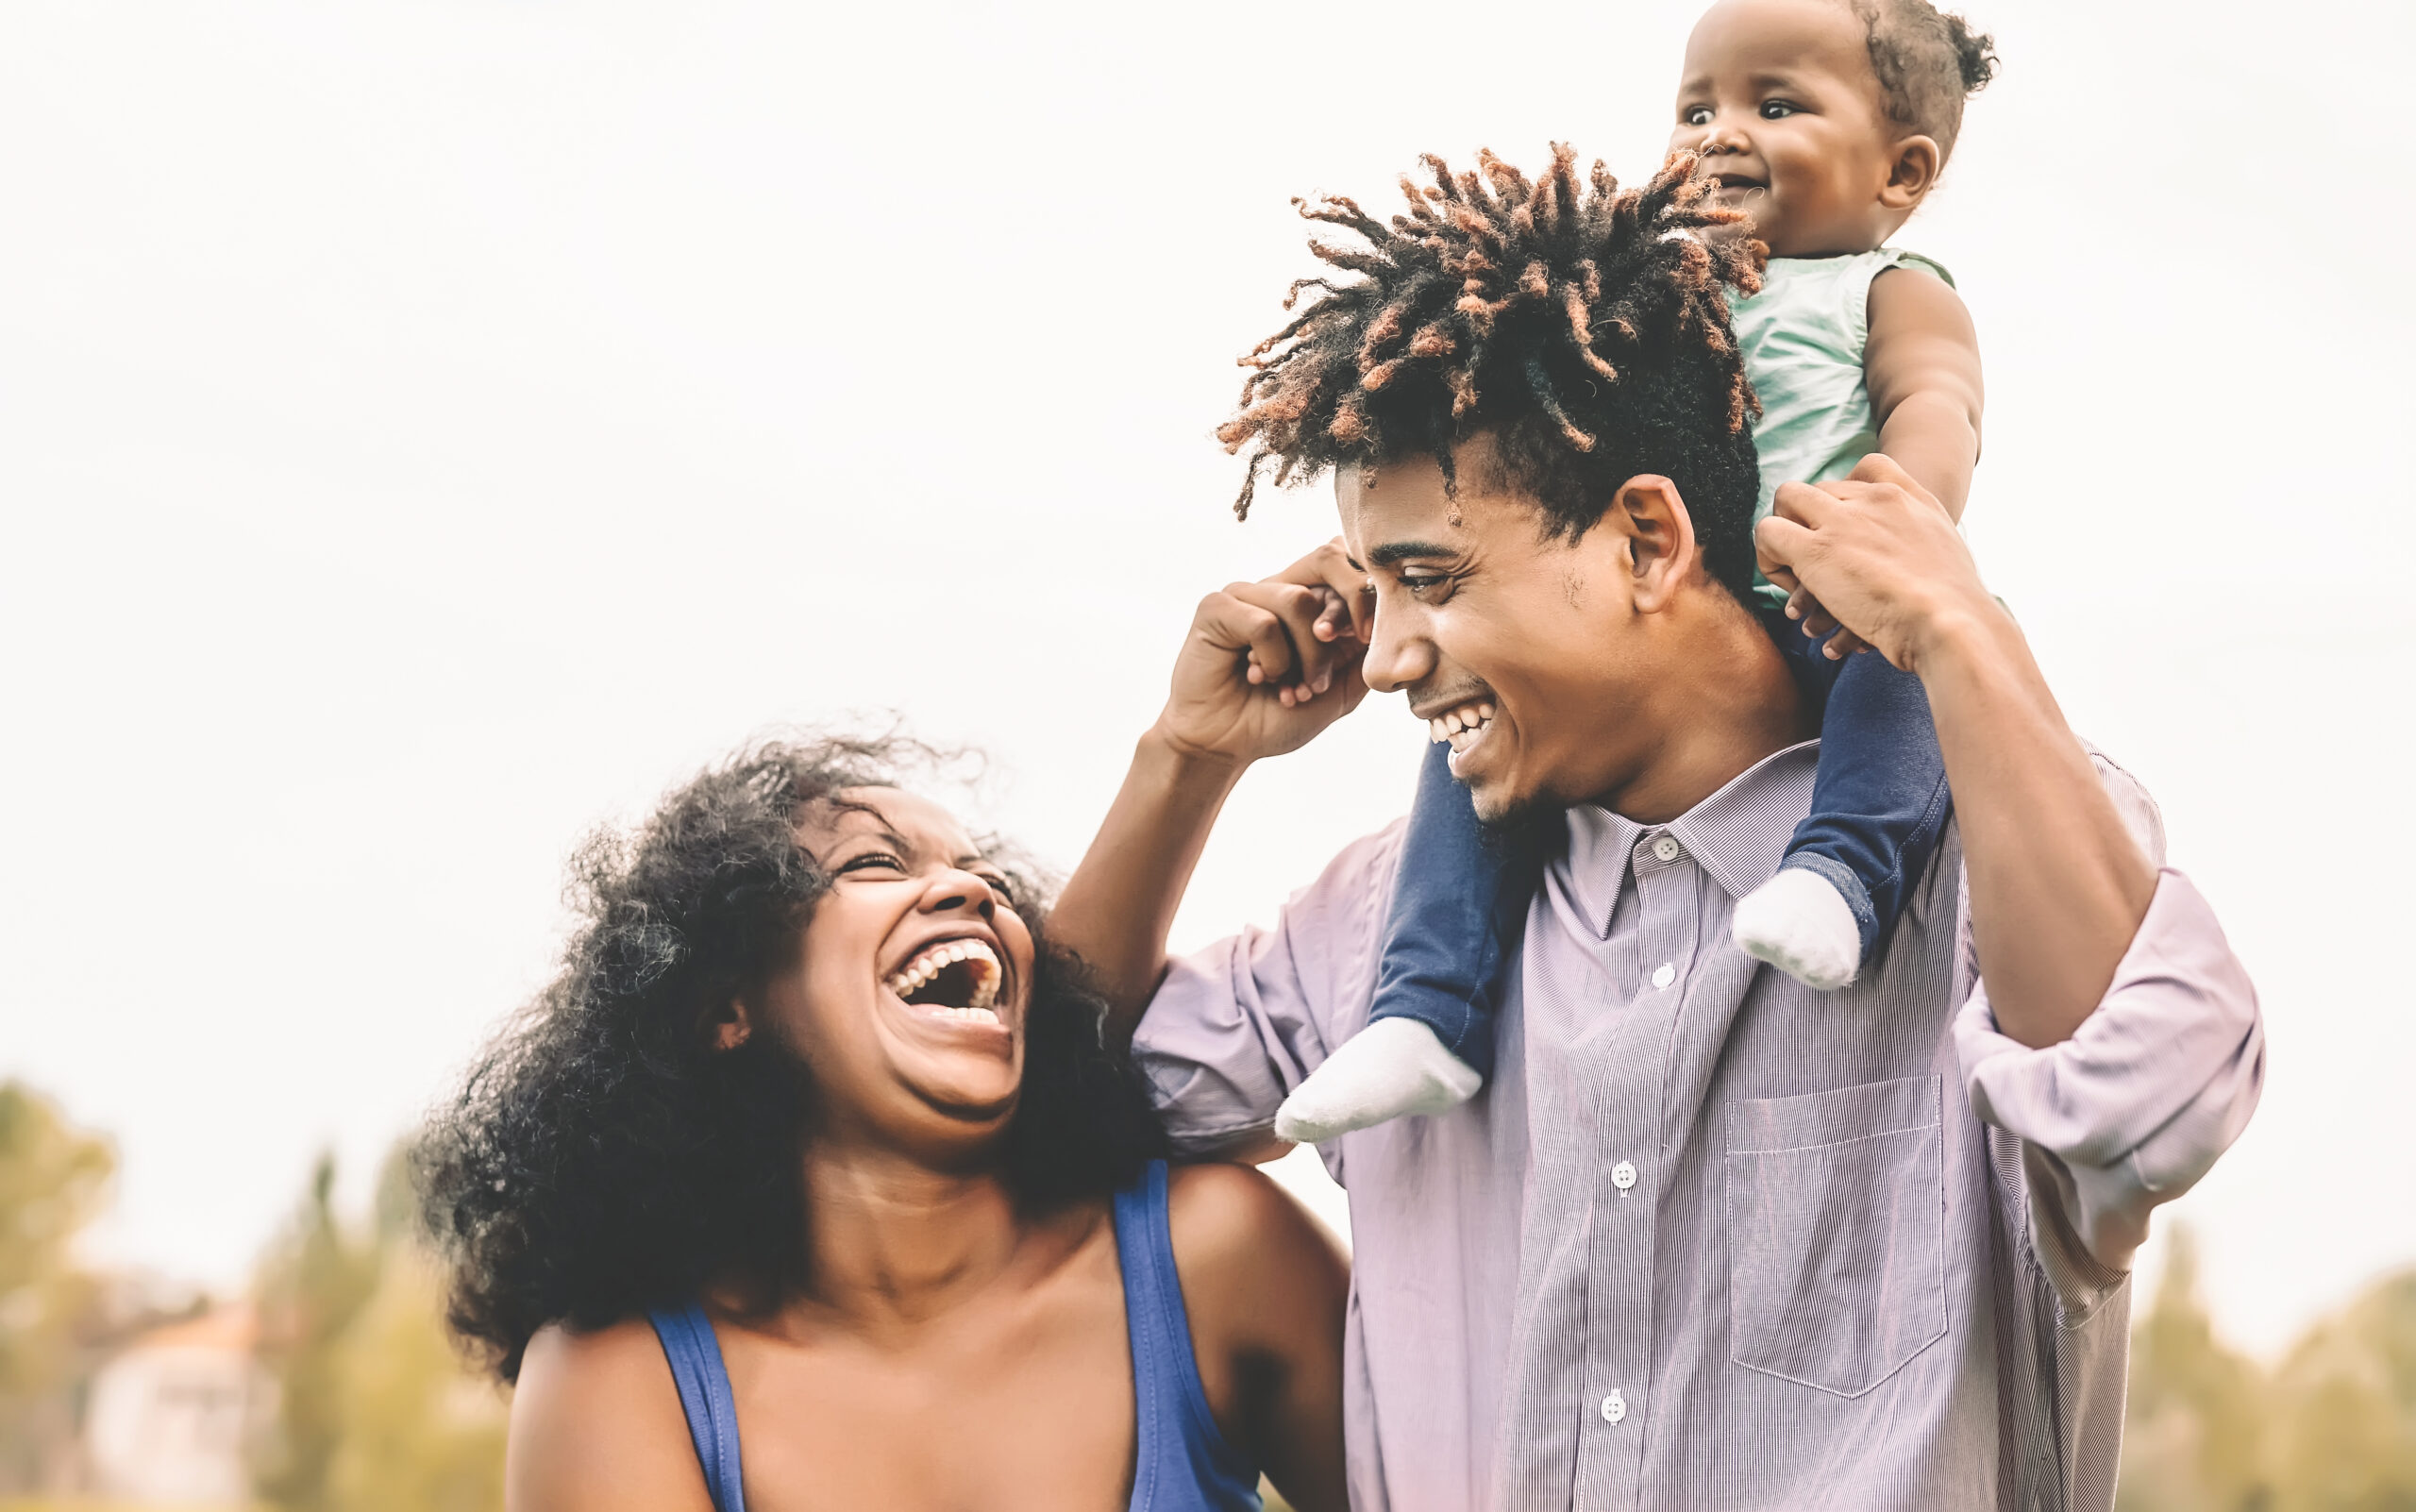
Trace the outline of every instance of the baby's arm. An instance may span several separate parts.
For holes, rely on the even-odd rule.
[[[1960,521],[1979,453],[1983,386],[1976,334],[1968,311],[1952,287],[1924,269],[1899,267],[1879,273],[1869,289],[1866,382],[1879,431],[1879,450],[1897,462]]]

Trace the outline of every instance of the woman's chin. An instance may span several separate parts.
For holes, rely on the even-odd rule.
[[[1019,1077],[992,1065],[984,1067],[929,1065],[906,1069],[902,1081],[916,1101],[958,1130],[992,1130],[1002,1128],[1014,1111],[1019,1090]]]

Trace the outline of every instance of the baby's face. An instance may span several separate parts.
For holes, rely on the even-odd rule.
[[[1688,42],[1669,147],[1703,152],[1703,171],[1716,178],[1718,203],[1746,211],[1774,258],[1864,252],[1879,245],[1910,212],[1879,202],[1890,177],[1902,128],[1888,117],[1871,66],[1862,20],[1840,0],[1723,0],[1703,16]]]

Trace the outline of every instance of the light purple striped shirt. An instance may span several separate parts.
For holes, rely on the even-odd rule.
[[[1849,990],[1818,994],[1744,956],[1729,940],[1734,901],[1771,875],[1810,796],[1817,742],[1772,755],[1674,823],[1643,827],[1595,807],[1570,811],[1567,844],[1532,905],[1501,1021],[1497,1075],[1468,1105],[1342,1136],[1322,1153],[1351,1195],[1354,1257],[1346,1400],[1352,1501],[1357,1512],[1952,1508],[2109,1509],[2123,1412],[2129,1265],[2154,1206],[2186,1191],[2240,1133],[2258,1100],[2264,1040],[2254,991],[2202,897],[2169,869],[2104,1001],[2071,1042],[2036,1051],[2000,1034],[1976,975],[1957,834],[1952,831],[1880,963]],[[1351,845],[1278,918],[1174,964],[1142,1024],[1135,1050],[1181,1147],[1198,1152],[1265,1136],[1281,1099],[1367,1018],[1401,828]],[[2159,866],[2162,826],[2136,781],[2100,757],[2100,776]]]

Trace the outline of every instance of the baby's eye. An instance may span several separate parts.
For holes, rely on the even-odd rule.
[[[1682,110],[1682,124],[1698,126],[1707,126],[1712,123],[1714,112],[1708,106],[1690,106]]]
[[[1761,117],[1768,120],[1781,119],[1799,113],[1796,106],[1789,102],[1782,100],[1770,100],[1763,103],[1760,109]]]

